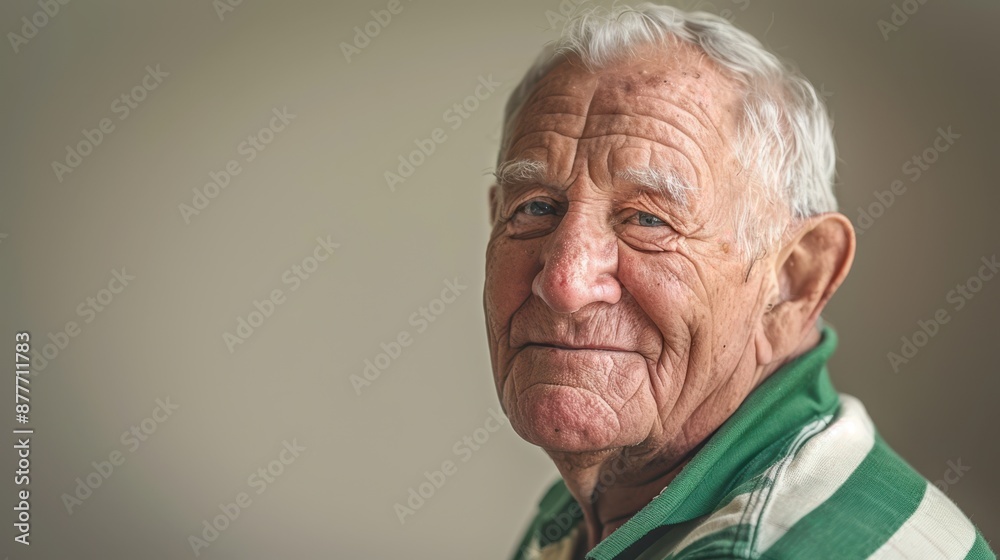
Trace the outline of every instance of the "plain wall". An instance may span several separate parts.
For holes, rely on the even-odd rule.
[[[504,426],[475,450],[465,444],[499,407],[491,378],[481,301],[487,226],[486,196],[506,97],[560,22],[558,1],[410,1],[349,61],[342,49],[388,2],[244,2],[219,16],[216,3],[204,2],[71,2],[21,45],[0,47],[0,284],[5,360],[13,361],[14,332],[29,330],[37,352],[73,320],[80,332],[31,378],[31,548],[14,544],[9,522],[0,553],[16,558],[193,558],[188,539],[244,491],[251,502],[199,556],[209,558],[507,558],[555,471],[547,457]],[[800,67],[824,92],[834,117],[839,153],[838,195],[843,211],[855,222],[897,178],[906,186],[862,234],[853,272],[824,314],[841,338],[830,368],[837,389],[861,398],[885,439],[929,480],[942,480],[954,461],[970,468],[946,490],[990,540],[1000,537],[997,430],[999,281],[989,281],[959,310],[947,295],[1000,249],[996,168],[1000,4],[981,1],[927,1],[886,39],[877,22],[892,17],[892,1],[711,1],[699,7],[728,16]],[[438,127],[446,138],[405,181],[390,189],[384,176]],[[402,524],[394,508],[446,461],[456,464],[453,474]],[[941,308],[950,317],[908,362],[895,369],[887,357]],[[106,117],[115,128],[61,180],[52,167]],[[411,343],[359,394],[350,380],[404,331]],[[940,127],[961,135],[915,182],[902,166],[932,145]],[[295,116],[251,162],[239,146],[284,107]],[[224,337],[278,288],[284,301],[230,350]],[[241,171],[194,215],[180,210],[232,159]],[[64,498],[117,451],[123,462],[69,513]],[[40,5],[22,0],[2,3],[0,31],[17,34]],[[128,114],[114,101],[143,83],[147,64],[169,74]],[[468,286],[427,325],[412,316],[440,296],[448,280]],[[445,112],[474,93],[481,78],[502,84],[459,122]],[[296,285],[291,276],[316,249],[318,237],[340,246]],[[134,278],[106,305],[86,309],[121,269]],[[0,487],[0,503],[13,518],[14,488],[9,473]],[[14,471],[13,434],[0,455],[3,472]],[[178,408],[165,417],[155,401],[169,398]],[[133,425],[147,438],[137,446],[126,435]],[[268,482],[255,472],[270,465],[279,474]],[[294,441],[302,450],[297,457],[281,450]],[[2,397],[12,408],[13,386]]]

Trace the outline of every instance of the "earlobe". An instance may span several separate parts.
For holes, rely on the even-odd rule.
[[[780,358],[796,350],[809,333],[828,301],[846,278],[853,261],[856,242],[853,226],[843,213],[831,212],[804,219],[793,235],[782,248],[775,264],[775,272],[778,285],[777,301],[772,301],[773,307],[765,312],[765,331],[774,355]]]
[[[754,343],[757,363],[760,365],[766,365],[771,363],[773,358],[773,348],[769,339],[764,330],[756,331]]]

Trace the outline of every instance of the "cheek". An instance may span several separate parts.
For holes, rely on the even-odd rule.
[[[650,391],[662,416],[676,415],[683,419],[690,411],[691,403],[680,401],[683,394],[700,402],[700,389],[714,372],[712,339],[715,335],[714,321],[709,294],[689,257],[675,252],[645,253],[632,250],[622,250],[620,259],[619,276],[624,286],[631,294],[655,327],[662,343],[662,349],[650,382]]]
[[[530,240],[513,242],[503,238],[495,238],[489,242],[486,253],[486,269],[484,289],[484,307],[491,335],[496,336],[507,332],[511,316],[530,297],[532,282],[541,267],[538,261],[538,243]]]
[[[646,253],[623,247],[619,253],[619,280],[654,324],[665,344],[675,353],[685,354],[684,349],[674,345],[690,343],[691,332],[697,331],[708,315],[705,303],[705,291],[689,260],[676,252]]]
[[[721,265],[721,269],[707,264],[695,267],[694,262],[711,263],[710,258],[698,255],[691,256],[678,253],[645,253],[634,251],[622,251],[619,275],[624,285],[656,326],[663,341],[664,348],[659,360],[665,379],[653,379],[653,390],[659,395],[657,401],[668,401],[674,397],[672,387],[676,388],[679,379],[683,379],[685,390],[713,389],[715,382],[715,372],[731,370],[742,356],[752,329],[753,292],[751,287],[743,284],[736,266]]]

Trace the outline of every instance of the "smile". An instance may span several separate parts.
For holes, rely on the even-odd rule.
[[[634,350],[612,347],[593,345],[572,346],[544,343],[530,343],[525,345],[525,348],[533,347],[546,348],[569,351],[593,351],[616,352],[634,352]]]

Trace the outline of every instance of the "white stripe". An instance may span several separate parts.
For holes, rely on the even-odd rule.
[[[578,526],[573,529],[564,537],[558,541],[549,544],[544,547],[540,547],[537,538],[532,538],[524,553],[524,557],[528,560],[572,560],[572,556],[580,528]]]
[[[737,496],[726,505],[715,512],[704,522],[700,524],[672,549],[679,552],[701,538],[739,524],[742,518],[753,493],[747,492]]]
[[[955,504],[934,485],[928,482],[923,498],[914,513],[881,548],[879,548],[869,559],[891,559],[904,558],[943,559],[964,558],[974,545],[976,537],[975,528]]]
[[[680,542],[674,550],[680,551],[702,538],[741,523],[755,520],[762,510],[772,486],[767,485],[762,488],[741,494],[735,497],[727,504],[715,512],[703,523],[699,525]],[[827,424],[829,417],[825,417],[803,427],[789,447],[787,454],[779,459],[767,470],[761,474],[762,481],[773,480],[788,461],[805,441],[824,428]]]
[[[755,549],[756,553],[763,553],[806,515],[827,500],[852,474],[874,446],[874,427],[861,402],[850,395],[840,394],[841,408],[836,419],[823,431],[809,440],[793,458],[785,470],[776,477],[775,483],[760,519]]]

